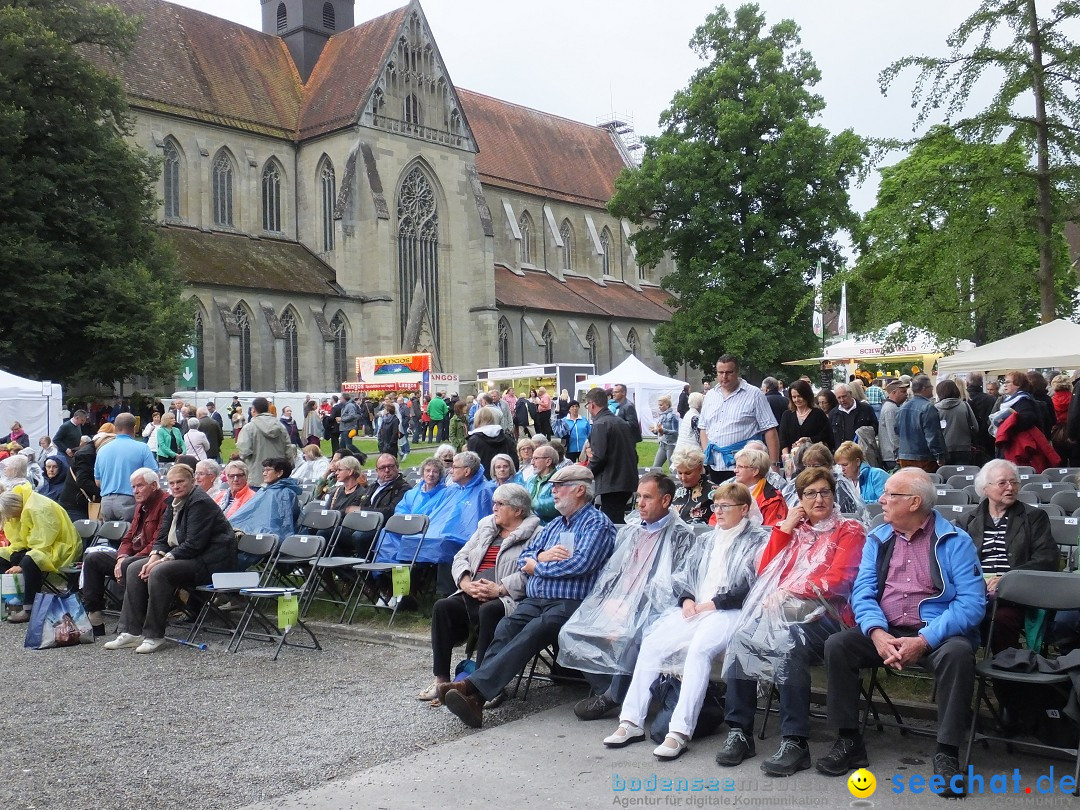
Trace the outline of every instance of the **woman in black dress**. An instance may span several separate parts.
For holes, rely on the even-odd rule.
[[[801,438],[807,438],[811,444],[822,442],[832,449],[833,440],[828,418],[822,410],[815,405],[814,395],[809,383],[801,379],[793,382],[788,389],[789,408],[782,416],[779,427],[779,443],[782,451],[790,451],[791,447]]]

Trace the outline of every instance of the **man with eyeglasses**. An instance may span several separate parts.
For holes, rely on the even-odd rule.
[[[561,517],[550,522],[535,535],[518,558],[519,568],[527,575],[526,598],[519,603],[515,611],[500,622],[482,664],[466,679],[436,686],[437,696],[453,714],[474,729],[482,726],[484,703],[495,698],[535,655],[556,641],[562,627],[592,590],[600,571],[612,553],[616,532],[613,523],[593,505],[593,474],[581,465],[572,465],[557,471],[552,479],[555,503]]]
[[[376,460],[376,480],[368,486],[368,491],[360,498],[360,508],[381,513],[386,520],[394,514],[397,505],[411,487],[400,472],[397,459],[391,454],[383,453]]]
[[[959,763],[959,747],[967,737],[974,684],[975,652],[980,643],[979,626],[985,612],[985,591],[982,569],[974,543],[968,533],[955,527],[935,510],[935,485],[924,471],[907,469],[890,476],[881,499],[885,523],[868,534],[851,599],[857,626],[830,637],[825,645],[828,723],[839,731],[831,752],[816,763],[818,772],[835,777],[869,764],[859,724],[860,672],[863,668],[883,665],[899,671],[917,664],[934,672],[938,716],[937,747],[933,757],[934,775],[944,778],[946,798],[965,795]]]
[[[720,483],[734,476],[734,455],[753,439],[763,440],[766,444],[771,461],[775,466],[779,459],[778,423],[763,391],[742,379],[739,373],[739,360],[734,356],[726,353],[716,361],[717,385],[705,395],[701,409],[699,438],[713,482]]]
[[[558,512],[555,507],[552,481],[558,460],[558,452],[549,445],[543,445],[535,449],[532,456],[532,465],[536,472],[526,487],[530,494],[533,512],[544,525],[558,517]]]
[[[871,427],[876,434],[878,427],[878,419],[871,405],[865,401],[856,401],[849,386],[845,384],[838,384],[833,388],[833,392],[837,399],[838,406],[830,411],[828,415],[833,437],[833,447],[837,448],[846,441],[855,441],[856,431],[861,427]]]

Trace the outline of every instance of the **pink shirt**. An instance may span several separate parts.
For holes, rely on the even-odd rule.
[[[924,624],[919,613],[919,605],[923,600],[937,595],[930,574],[933,536],[934,516],[933,511],[920,528],[915,531],[910,538],[894,530],[895,540],[880,604],[889,626],[908,627],[920,627]]]

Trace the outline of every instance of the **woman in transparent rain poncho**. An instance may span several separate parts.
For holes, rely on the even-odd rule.
[[[761,526],[761,515],[748,488],[733,481],[722,484],[714,491],[712,508],[718,518],[716,530],[700,541],[673,576],[676,604],[652,625],[643,640],[632,679],[620,715],[620,723],[616,731],[603,741],[607,747],[620,747],[645,739],[644,723],[651,697],[650,686],[662,671],[682,669],[682,686],[665,741],[653,752],[658,759],[674,759],[684,751],[694,732],[708,684],[713,659],[724,651],[737,622],[741,606],[756,577],[757,561],[769,536]]]
[[[848,599],[859,565],[866,532],[857,520],[843,518],[836,503],[837,480],[829,469],[814,466],[801,472],[795,482],[798,501],[782,524],[774,528],[758,567],[758,578],[747,597],[725,654],[724,671],[726,686],[725,718],[730,730],[717,757],[717,764],[731,767],[756,754],[752,732],[759,683],[774,683],[778,687],[782,741],[778,750],[760,766],[768,775],[787,776],[810,767],[809,746],[810,665],[821,660],[824,644],[829,635],[854,624]]]

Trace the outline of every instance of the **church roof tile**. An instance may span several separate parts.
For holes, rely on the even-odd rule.
[[[567,276],[565,283],[544,271],[522,270],[520,276],[502,265],[496,265],[494,274],[496,302],[501,306],[556,311],[561,313],[665,322],[670,320],[671,312],[666,306],[662,306],[650,297],[622,282],[608,280],[604,287],[585,277]]]

